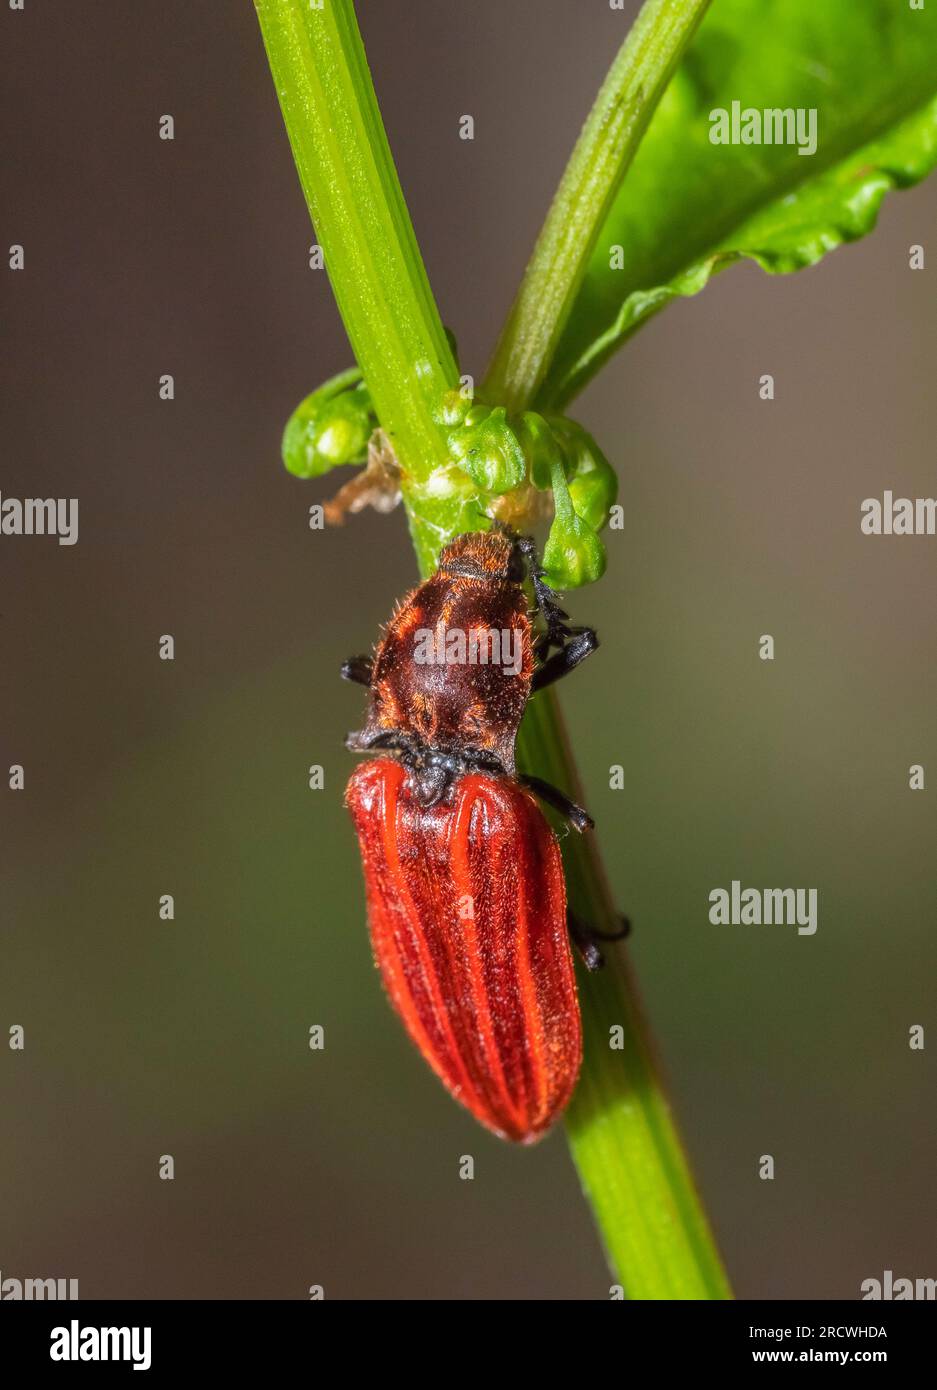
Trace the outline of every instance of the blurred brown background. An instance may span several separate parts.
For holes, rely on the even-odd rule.
[[[443,1094],[392,1018],[369,960],[356,849],[340,800],[352,763],[341,738],[361,721],[362,695],[337,680],[340,659],[366,646],[414,571],[401,517],[362,516],[341,531],[310,533],[306,508],[333,486],[292,480],[278,464],[279,431],[297,399],[351,359],[324,275],[307,269],[308,223],[250,3],[87,0],[2,11],[5,152],[10,165],[1,243],[25,245],[26,271],[1,275],[5,307],[3,495],[79,497],[80,543],[2,538],[0,1033],[24,1024],[26,1051],[0,1050],[0,1269],[4,1275],[78,1277],[82,1297],[299,1298],[316,1282],[333,1298],[606,1298],[610,1281],[560,1133],[529,1153],[491,1140]],[[934,1034],[923,1053],[908,1050],[908,1027],[932,1022],[936,966],[934,539],[861,538],[858,503],[871,494],[935,495],[934,270],[908,271],[908,244],[932,240],[937,183],[888,200],[876,235],[794,278],[738,267],[646,327],[575,406],[620,470],[627,529],[611,534],[608,578],[571,602],[604,638],[564,699],[619,900],[637,922],[633,948],[699,1179],[740,1296],[854,1298],[870,1275],[936,1276]],[[569,0],[364,0],[360,18],[392,146],[444,320],[457,332],[465,368],[479,377],[572,141],[631,14]],[[820,931],[709,926],[708,893],[737,877],[747,884],[819,887]],[[26,791],[5,790],[9,764],[25,764]],[[760,373],[776,375],[777,401],[758,401]],[[175,634],[176,661],[157,660],[159,634]],[[925,764],[927,790],[908,791],[909,764]],[[775,635],[776,661],[757,660],[758,635]],[[306,789],[311,762],[325,764],[326,790]],[[608,790],[611,763],[624,764],[628,791]],[[476,1155],[476,1181],[458,1180],[460,1154]],[[760,1154],[775,1155],[776,1181],[757,1180]],[[457,139],[462,113],[476,116],[474,144]],[[306,1047],[311,1023],[326,1027],[325,1052]],[[175,894],[176,921],[157,919],[162,893]],[[175,1155],[175,1182],[156,1177],[162,1153]],[[175,401],[158,400],[158,377],[174,374]],[[156,138],[161,114],[175,116],[175,141]]]

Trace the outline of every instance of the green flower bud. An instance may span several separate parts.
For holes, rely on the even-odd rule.
[[[467,431],[477,431],[488,419],[492,413],[492,407],[480,401],[469,400],[463,418],[463,425]]]
[[[530,481],[538,490],[545,491],[551,487],[554,467],[559,461],[565,472],[569,470],[554,424],[535,412],[530,411],[523,414],[521,424],[521,435],[528,460]]]
[[[438,418],[443,425],[450,429],[454,429],[462,425],[469,410],[473,406],[470,398],[463,395],[460,389],[453,389],[444,394]]]
[[[596,533],[580,518],[573,513],[572,524],[554,518],[543,554],[543,564],[548,585],[560,591],[580,587],[598,580],[604,574],[606,566],[606,554],[604,545]]]
[[[283,436],[282,453],[284,465],[291,474],[301,478],[318,476],[337,466],[364,461],[367,453],[368,441],[377,423],[368,391],[356,367],[333,378],[304,399],[288,420]]]
[[[450,448],[454,456],[480,489],[486,493],[500,495],[513,489],[525,481],[527,474],[527,461],[516,433],[509,421],[505,407],[490,407],[476,401],[467,412],[463,425],[449,436]]]
[[[617,498],[618,482],[617,475],[591,435],[574,421],[559,417],[551,417],[550,422],[563,444],[567,465],[568,488],[574,511],[597,533],[607,522],[611,508]]]
[[[547,584],[559,590],[579,587],[598,580],[605,571],[606,562],[605,548],[595,531],[574,509],[562,466],[558,462],[553,468],[553,486],[555,514],[543,554],[543,563]]]

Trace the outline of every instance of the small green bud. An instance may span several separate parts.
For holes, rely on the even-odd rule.
[[[458,388],[447,392],[443,395],[439,418],[441,423],[449,429],[453,429],[463,424],[467,413],[471,407],[472,403]]]
[[[551,487],[554,466],[559,462],[566,472],[567,466],[563,449],[558,439],[554,421],[549,422],[536,412],[528,411],[523,414],[521,425],[522,438],[529,463],[530,480],[537,489],[544,491]]]
[[[610,465],[606,464],[569,481],[569,490],[575,513],[597,533],[606,525],[617,495],[618,480]]]
[[[592,528],[574,513],[572,523],[554,518],[543,554],[543,564],[548,585],[561,591],[582,586],[597,581],[604,574],[606,566],[606,552],[602,541]]]
[[[555,513],[543,555],[545,577],[549,585],[561,591],[594,582],[603,575],[606,565],[605,548],[595,531],[574,509],[561,463],[556,463],[553,470],[553,486]]]
[[[574,421],[559,417],[551,417],[550,422],[563,444],[567,465],[568,488],[574,511],[597,533],[607,522],[611,508],[617,498],[618,482],[617,475],[591,435]]]
[[[523,449],[504,407],[490,407],[476,401],[467,412],[463,425],[449,436],[449,442],[453,455],[483,492],[499,495],[512,490],[526,480],[527,465]]]
[[[366,458],[368,441],[376,425],[376,420],[368,391],[356,367],[333,378],[303,400],[288,420],[283,436],[282,453],[284,465],[291,474],[301,478],[318,476],[339,465],[361,462]]]
[[[492,407],[480,401],[469,401],[463,419],[463,424],[466,430],[476,430],[487,421],[492,412]]]

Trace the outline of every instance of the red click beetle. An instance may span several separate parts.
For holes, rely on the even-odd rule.
[[[346,740],[354,751],[381,754],[359,766],[347,785],[346,798],[361,846],[372,947],[387,992],[411,1038],[444,1085],[479,1121],[501,1137],[524,1143],[537,1141],[563,1111],[577,1082],[582,1050],[580,1014],[569,939],[572,935],[590,969],[602,963],[594,938],[568,914],[560,848],[534,797],[553,805],[580,832],[593,826],[589,815],[550,784],[515,772],[515,738],[528,698],[572,669],[599,645],[594,630],[566,625],[567,616],[544,581],[532,540],[498,531],[460,535],[442,550],[437,572],[400,601],[372,657],[354,657],[341,668],[344,677],[370,688],[366,726]],[[535,636],[523,584],[528,572],[545,631]]]

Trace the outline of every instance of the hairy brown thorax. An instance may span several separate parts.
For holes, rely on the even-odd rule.
[[[461,753],[478,751],[492,755],[507,774],[514,773],[514,739],[530,693],[534,663],[527,601],[523,587],[523,570],[511,540],[499,532],[462,534],[442,551],[437,572],[403,598],[387,626],[375,654],[368,716],[361,743],[365,747],[376,737],[402,731],[429,747]]]

